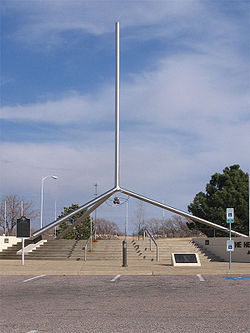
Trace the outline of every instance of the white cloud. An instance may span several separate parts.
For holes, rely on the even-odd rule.
[[[157,31],[153,29],[146,29],[143,37],[141,34],[140,38],[150,38],[150,36],[163,36],[163,32],[168,34],[172,31],[178,31],[185,27],[189,19],[204,10],[202,2],[198,0],[180,1],[129,1],[125,4],[123,0],[109,1],[53,1],[49,0],[39,1],[13,1],[2,4],[5,12],[16,10],[17,14],[25,18],[18,30],[13,35],[22,42],[55,45],[63,41],[63,33],[67,31],[75,31],[97,35],[108,33],[114,31],[114,22],[121,21],[123,28],[130,27],[162,25],[161,29]],[[169,28],[162,28],[167,25]]]
[[[110,108],[110,103],[112,107],[113,97],[114,93],[111,88],[106,87],[98,97],[98,101],[94,100],[96,96],[81,96],[75,93],[70,93],[61,99],[52,100],[42,103],[35,103],[26,105],[8,106],[2,107],[1,112],[1,119],[18,120],[41,122],[59,124],[72,124],[86,121],[92,121],[96,119],[100,120],[105,119]]]
[[[30,22],[35,21],[34,18],[39,22],[43,22],[48,24],[51,22],[50,18],[54,18],[55,28],[50,24],[51,29],[57,29],[57,22],[62,23],[62,28],[69,26],[75,27],[79,26],[80,28],[88,24],[94,31],[94,26],[100,29],[105,30],[107,29],[106,22],[114,19],[111,17],[123,17],[126,25],[141,24],[145,22],[150,24],[158,22],[165,18],[168,15],[169,17],[178,15],[183,16],[196,12],[202,7],[200,0],[180,1],[147,1],[143,2],[139,1],[130,1],[125,4],[122,0],[112,1],[102,0],[104,1],[76,1],[76,0],[69,2],[65,0],[54,1],[48,0],[36,0],[35,2],[25,1],[12,1],[6,4],[5,9],[9,8],[23,11],[23,14],[27,13]],[[95,16],[94,22],[92,21]]]

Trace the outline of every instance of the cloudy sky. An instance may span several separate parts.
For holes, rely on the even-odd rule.
[[[188,205],[199,191],[203,191],[212,174],[223,170],[227,166],[238,163],[245,172],[249,172],[249,2],[244,0],[208,1],[204,0],[126,1],[77,1],[1,0],[1,149],[1,197],[12,192],[32,202],[39,210],[41,178],[53,174],[58,175],[59,180],[47,179],[45,183],[45,217],[46,223],[54,219],[54,200],[56,200],[58,212],[72,203],[82,204],[94,197],[94,184],[98,183],[99,195],[114,186],[114,104],[115,52],[115,22],[120,20],[121,72],[120,109],[121,115],[121,186],[186,211]],[[122,229],[126,210],[122,205],[117,209],[105,204],[99,210],[98,215],[117,221]],[[162,212],[147,205],[145,218],[162,217]],[[136,202],[131,198],[129,214],[132,222]],[[34,224],[38,227],[39,218]]]

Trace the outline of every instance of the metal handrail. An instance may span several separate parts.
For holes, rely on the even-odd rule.
[[[95,227],[92,231],[92,232],[89,237],[84,247],[84,261],[88,260],[87,259],[87,249],[89,241],[91,240],[92,243],[92,238],[95,231],[96,231]]]
[[[156,261],[159,262],[159,247],[156,241],[149,231],[145,226],[143,229],[145,233],[146,231],[147,233],[150,238],[150,252],[152,249],[152,240],[154,244],[155,244],[156,248]]]

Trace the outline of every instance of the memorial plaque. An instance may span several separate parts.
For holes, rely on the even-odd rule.
[[[23,216],[19,219],[17,219],[17,223],[16,234],[17,237],[25,238],[29,238],[30,236],[30,219],[29,219],[24,216]]]
[[[174,254],[176,263],[197,263],[197,259],[195,254]]]
[[[173,266],[200,266],[200,263],[199,258],[197,253],[172,253],[172,262]]]

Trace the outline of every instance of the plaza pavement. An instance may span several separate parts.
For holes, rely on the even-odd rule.
[[[250,267],[249,263],[239,263],[233,262],[230,271],[228,262],[211,262],[203,263],[201,267],[174,267],[166,263],[162,262],[157,263],[153,262],[134,261],[128,262],[128,267],[122,267],[122,262],[118,261],[110,260],[86,261],[88,262],[80,261],[62,260],[58,261],[38,260],[26,260],[23,266],[20,260],[0,260],[0,275],[70,275],[140,275],[187,275],[202,274],[206,275],[227,274],[250,274]]]

